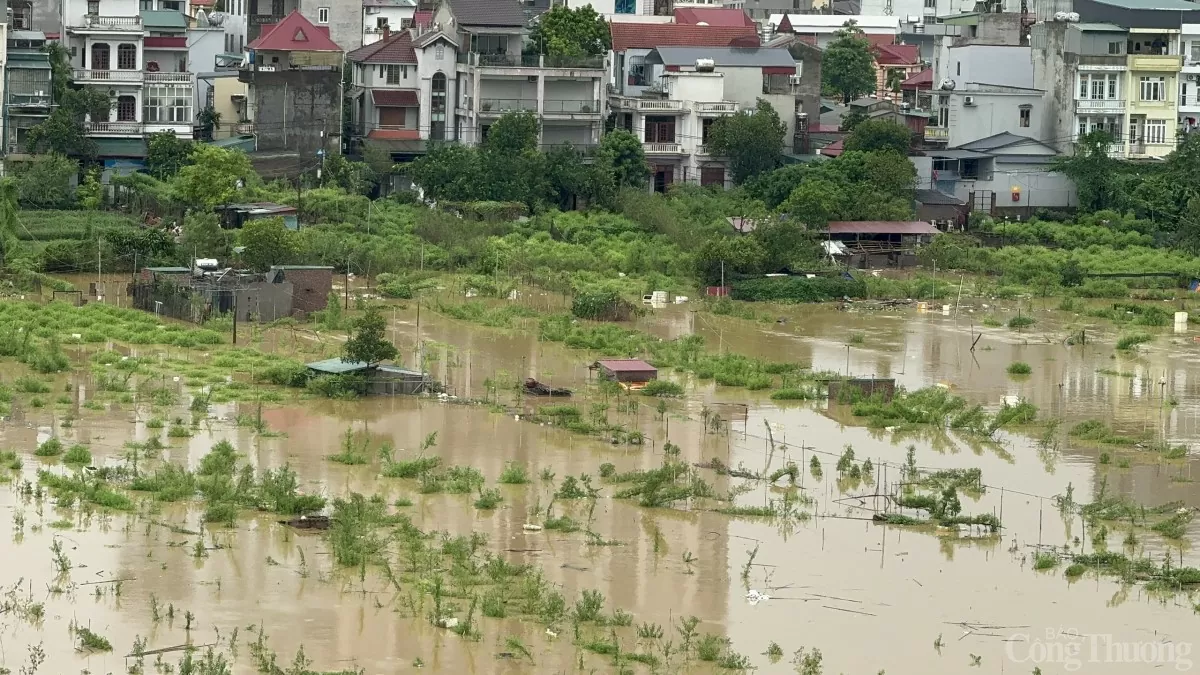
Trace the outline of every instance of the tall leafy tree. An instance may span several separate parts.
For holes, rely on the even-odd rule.
[[[564,4],[559,4],[540,16],[531,33],[530,38],[531,43],[541,54],[568,57],[606,54],[611,44],[611,37],[607,23],[589,4],[575,9],[570,9]]]
[[[273,265],[292,263],[297,250],[293,233],[288,230],[281,218],[252,219],[244,225],[238,236],[239,244],[245,248],[241,254],[242,261],[250,268],[256,271],[266,271]]]
[[[67,208],[73,205],[74,195],[71,182],[79,175],[79,163],[61,154],[50,153],[35,156],[32,161],[22,162],[14,171],[16,178],[18,199],[21,206],[45,209],[56,209]]]
[[[384,361],[394,359],[399,351],[386,337],[386,323],[377,306],[369,305],[363,316],[355,320],[352,332],[343,347],[343,357],[346,361],[366,363],[371,368]]]
[[[850,20],[843,29],[835,33],[835,38],[826,48],[822,58],[821,69],[823,88],[832,95],[839,95],[845,104],[875,90],[876,81],[873,55],[870,44],[863,32]]]
[[[194,145],[192,141],[178,138],[173,132],[164,131],[150,134],[147,140],[147,156],[146,163],[150,173],[161,180],[174,176],[185,166],[190,163]]]
[[[1118,200],[1116,172],[1119,162],[1108,155],[1108,148],[1115,141],[1113,136],[1106,131],[1099,130],[1080,136],[1076,143],[1074,155],[1055,158],[1054,168],[1069,177],[1075,183],[1081,209],[1092,211],[1110,208],[1116,205]]]
[[[95,159],[97,148],[96,143],[85,135],[83,123],[86,117],[108,120],[112,103],[106,91],[92,87],[76,87],[73,83],[69,52],[59,43],[50,43],[44,48],[48,55],[51,68],[51,85],[55,106],[49,117],[38,125],[30,129],[27,135],[27,144],[35,152],[52,152],[87,160]]]
[[[230,253],[230,233],[220,227],[218,216],[210,211],[189,211],[184,218],[180,248],[185,259],[198,258],[215,258],[219,260],[227,259]]]
[[[16,181],[11,177],[0,178],[0,269],[6,265],[9,257],[17,242],[17,225],[18,193]]]
[[[844,147],[846,151],[862,151],[866,152],[885,151],[893,151],[903,156],[907,154],[910,148],[912,140],[912,132],[906,127],[890,120],[866,120],[856,124],[844,141]]]
[[[173,190],[180,201],[192,208],[210,210],[219,205],[233,201],[240,185],[245,187],[258,178],[244,152],[202,144],[195,147],[191,157],[191,163],[181,168],[172,183]]]
[[[480,164],[480,157],[477,149],[458,144],[436,144],[424,155],[411,163],[407,170],[408,175],[417,186],[423,190],[426,197],[434,200],[461,201],[468,201],[480,198],[483,176]]]
[[[713,154],[728,157],[734,182],[740,184],[753,177],[776,168],[782,163],[783,143],[786,127],[772,106],[760,97],[754,110],[716,119],[710,129],[708,145]]]
[[[604,135],[597,151],[597,158],[610,172],[617,187],[643,187],[650,176],[650,168],[646,161],[642,144],[635,135],[625,129],[617,129]]]

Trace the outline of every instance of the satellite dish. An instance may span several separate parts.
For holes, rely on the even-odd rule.
[[[227,17],[227,15],[223,13],[217,13],[215,12],[208,16],[208,20],[210,25],[216,27],[222,26]]]
[[[940,82],[939,88],[942,90],[950,91],[955,89],[956,85],[954,80],[947,79]]]

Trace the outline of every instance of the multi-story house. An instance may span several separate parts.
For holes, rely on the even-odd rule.
[[[9,26],[10,30],[41,31],[49,38],[57,39],[62,29],[62,3],[57,0],[7,0]]]
[[[362,45],[363,36],[362,5],[359,0],[226,0],[226,2],[245,2],[246,28],[246,41],[257,40],[273,25],[280,23],[284,18],[294,12],[298,12],[315,25],[327,28],[329,39],[347,49],[354,49]]]
[[[876,97],[898,103],[902,100],[901,84],[921,71],[923,67],[918,47],[914,45],[900,44],[877,44],[873,46],[876,81]]]
[[[1180,77],[1179,112],[1178,124],[1184,133],[1191,133],[1200,129],[1200,23],[1182,24],[1181,51],[1184,61]]]
[[[609,83],[614,93],[623,96],[639,96],[649,87],[655,85],[655,77],[646,64],[647,55],[657,47],[678,46],[703,47],[760,47],[760,40],[756,27],[743,25],[723,26],[694,25],[675,23],[652,24],[634,23],[611,23],[610,28],[612,49],[610,56],[612,74]]]
[[[484,140],[492,123],[508,111],[527,111],[536,113],[540,120],[540,143],[545,147],[567,143],[584,148],[598,144],[606,114],[605,83],[608,75],[605,56],[565,57],[541,54],[537,45],[526,45],[529,16],[519,3],[481,0],[447,0],[439,6],[433,18],[433,27],[454,31],[457,45],[456,84],[446,89],[447,100],[453,104],[453,125],[440,132],[441,118],[451,113],[432,110],[431,139],[443,135],[470,144],[478,144]],[[435,73],[432,86],[441,86],[441,81]],[[434,45],[435,60],[443,47]],[[454,54],[447,46],[445,53]]]
[[[381,145],[399,159],[408,159],[424,151],[427,140],[448,140],[447,115],[451,113],[448,106],[455,83],[456,44],[452,37],[440,31],[426,31],[415,36],[416,31],[404,30],[395,33],[385,32],[383,39],[347,54],[347,59],[352,65],[353,87],[349,94],[352,102],[353,128],[359,143]]]
[[[38,31],[12,30],[7,35],[7,54],[4,60],[4,75],[3,82],[5,155],[9,158],[27,153],[26,138],[29,129],[43,122],[51,113],[52,95],[51,70],[48,56],[44,50],[46,40],[44,34]]]
[[[362,45],[369,45],[382,39],[385,32],[398,32],[402,30],[406,30],[414,25],[414,20],[417,8],[417,0],[362,0]]]
[[[110,96],[113,104],[107,119],[88,119],[85,124],[86,134],[97,141],[100,157],[138,159],[145,157],[145,135],[166,130],[184,138],[192,138],[195,115],[195,75],[189,70],[186,16],[178,9],[142,10],[138,0],[64,0],[64,42],[70,51],[74,84],[98,88]],[[186,3],[180,1],[181,10],[186,10]]]
[[[1043,136],[1065,152],[1080,135],[1099,129],[1110,132],[1115,140],[1110,153],[1131,159],[1163,158],[1176,148],[1179,125],[1180,83],[1185,60],[1180,51],[1182,25],[1200,22],[1200,5],[1182,0],[1156,0],[1152,5],[1136,0],[1074,0],[1072,10],[1081,16],[1083,22],[1044,21],[1032,27],[1036,87],[1046,91],[1047,113]],[[1061,94],[1067,91],[1074,92],[1070,97]]]
[[[646,84],[637,89],[638,96],[614,93],[610,98],[610,105],[616,113],[616,124],[629,130],[643,140],[643,149],[653,168],[655,190],[663,191],[673,182],[691,182],[725,185],[728,181],[725,162],[711,154],[707,146],[709,130],[715,118],[754,108],[760,98],[768,101],[788,127],[786,138],[792,138],[798,118],[796,61],[787,48],[678,47],[664,46],[652,50],[645,56]]]
[[[316,165],[323,153],[337,146],[331,143],[331,135],[341,133],[343,51],[329,36],[329,28],[315,25],[298,11],[293,11],[277,24],[269,26],[258,38],[247,45],[248,58],[239,71],[239,80],[247,85],[247,121],[254,124],[258,150],[295,152],[303,161]]]

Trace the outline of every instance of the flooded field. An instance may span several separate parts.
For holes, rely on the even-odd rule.
[[[254,404],[218,403],[191,437],[173,436],[135,405],[84,406],[95,397],[88,377],[55,377],[53,388],[71,398],[69,426],[58,408],[13,403],[0,447],[16,450],[22,466],[0,492],[0,586],[0,672],[27,673],[32,649],[45,651],[38,673],[135,673],[139,659],[125,657],[143,644],[142,672],[155,672],[155,660],[179,664],[181,650],[155,656],[152,650],[185,645],[238,645],[232,672],[498,673],[715,672],[738,662],[670,655],[712,633],[763,673],[931,674],[986,673],[1138,673],[1200,670],[1191,648],[1200,634],[1200,594],[1156,590],[1090,569],[1069,574],[1070,554],[1093,553],[1098,535],[1074,506],[1114,497],[1180,514],[1200,508],[1197,413],[1200,408],[1200,343],[1162,330],[1138,351],[1113,350],[1119,331],[1103,321],[1041,311],[1035,327],[983,327],[984,310],[926,314],[911,307],[859,312],[818,305],[779,309],[776,321],[748,321],[675,306],[652,310],[637,326],[665,339],[699,334],[707,347],[857,377],[893,378],[910,390],[937,385],[995,412],[1005,400],[1031,402],[1048,425],[1004,427],[989,442],[943,429],[873,429],[837,401],[791,402],[666,369],[660,375],[685,385],[686,397],[667,401],[626,395],[610,400],[595,387],[588,353],[537,340],[536,331],[482,328],[410,305],[388,309],[389,328],[406,364],[420,361],[458,399],[491,399],[496,405],[465,405],[446,397],[303,400],[263,406],[259,433],[232,420],[260,413]],[[586,590],[602,593],[605,623],[475,615],[477,641],[438,626],[425,592],[372,566],[338,567],[327,535],[279,524],[279,516],[246,514],[232,527],[205,525],[202,506],[146,499],[128,514],[59,507],[36,487],[39,469],[69,474],[61,461],[32,454],[49,437],[88,445],[96,467],[128,463],[128,441],[162,440],[161,459],[196,469],[217,440],[228,440],[257,472],[290,464],[306,493],[377,495],[421,530],[486,536],[485,549],[511,564],[535,566],[572,608]],[[888,498],[920,472],[979,469],[981,478],[960,494],[963,515],[995,515],[1001,531],[885,525],[872,519],[898,510]],[[696,473],[743,510],[720,512],[712,501],[689,500],[669,508],[643,508],[607,476],[652,470],[674,460],[766,474],[794,463],[796,488],[702,468]],[[525,419],[544,404],[495,386],[525,376],[577,390],[575,405],[600,412],[645,435],[642,445],[617,444]],[[417,480],[383,477],[379,448],[391,444],[397,457],[414,457],[423,446],[445,466],[475,467],[503,499],[494,510],[476,507],[477,494],[426,493]],[[1176,537],[1119,521],[1107,524],[1106,550],[1149,559],[1160,569],[1200,567],[1200,522],[1187,517]],[[1095,419],[1119,432],[1188,446],[1182,458],[1082,441],[1067,430]],[[600,492],[586,499],[562,498],[564,478],[586,474]],[[585,525],[577,532],[525,527],[544,522],[547,508]],[[335,462],[349,434],[366,448],[361,464]],[[110,640],[113,651],[81,649],[78,625]],[[279,655],[277,671],[263,670],[255,640]],[[529,484],[497,483],[511,466],[525,467]],[[848,445],[854,449],[853,476],[836,468]],[[1005,371],[1015,362],[1029,363],[1031,374],[1013,377]],[[183,395],[169,417],[188,416],[189,398]],[[470,598],[457,597],[458,617],[475,611]],[[751,507],[776,510],[773,516],[753,515]],[[1066,344],[1081,329],[1087,343]],[[653,655],[630,662],[621,653]]]

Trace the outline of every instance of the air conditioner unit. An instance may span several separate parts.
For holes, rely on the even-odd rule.
[[[963,102],[964,106],[975,106],[974,96],[965,96]]]
[[[381,8],[377,7],[370,6],[365,8],[365,13],[369,15],[378,14]]]
[[[528,76],[526,80],[530,83],[535,83],[539,80],[537,76]]]
[[[1196,74],[1189,74],[1187,77],[1187,81],[1192,82],[1200,81],[1200,77]]]

